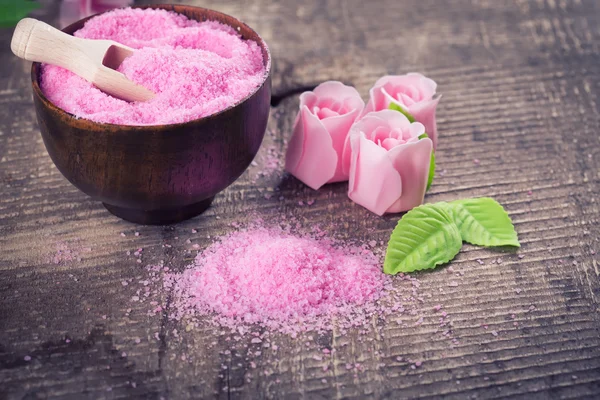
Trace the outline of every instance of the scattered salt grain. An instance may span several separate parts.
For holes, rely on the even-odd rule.
[[[308,236],[295,236],[282,230],[259,228],[238,231],[218,240],[197,256],[193,265],[181,274],[166,274],[165,286],[174,289],[175,297],[173,318],[180,319],[186,316],[213,315],[218,324],[234,328],[240,325],[257,323],[287,333],[308,330],[329,329],[325,322],[335,317],[348,327],[361,324],[376,308],[375,301],[382,297],[386,288],[391,285],[391,279],[382,273],[379,260],[372,252],[337,244],[328,238],[315,239]]]
[[[31,361],[32,357],[31,359],[31,356],[27,355],[25,356],[24,357],[24,361]]]

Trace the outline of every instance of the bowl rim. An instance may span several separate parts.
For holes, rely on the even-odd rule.
[[[259,46],[264,47],[265,52],[267,57],[264,76],[261,84],[256,87],[252,92],[232,105],[215,113],[199,118],[184,122],[170,124],[148,125],[129,125],[97,122],[86,118],[76,116],[57,106],[47,98],[41,89],[38,76],[41,72],[41,63],[37,62],[33,62],[31,69],[31,77],[33,90],[34,94],[44,103],[44,106],[57,113],[61,117],[70,119],[75,124],[82,123],[86,125],[84,129],[89,130],[93,128],[104,131],[118,132],[123,131],[129,133],[142,132],[147,134],[149,129],[159,131],[185,128],[185,127],[207,122],[229,112],[239,106],[258,93],[269,81],[271,76],[272,62],[271,52],[266,42],[255,30],[245,23],[237,18],[227,14],[212,9],[182,4],[151,4],[117,8],[99,13],[94,14],[76,21],[61,30],[64,31],[71,29],[74,25],[83,23],[99,15],[116,10],[129,8],[140,9],[162,9],[184,15],[180,12],[175,11],[176,8],[189,9],[194,9],[219,15],[226,18],[230,18],[256,35],[260,41]]]

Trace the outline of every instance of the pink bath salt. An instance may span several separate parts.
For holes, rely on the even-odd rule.
[[[239,324],[251,324],[256,323],[288,333],[303,330],[327,329],[327,316],[345,320],[348,326],[361,326],[376,308],[375,301],[381,298],[391,282],[390,278],[382,273],[380,261],[372,252],[351,252],[348,247],[341,246],[326,238],[317,239],[292,235],[279,229],[269,229],[260,227],[233,233],[214,243],[196,257],[194,265],[179,275],[171,274],[166,277],[165,286],[173,288],[176,296],[174,317],[178,319],[192,315],[217,315],[218,324],[234,327]],[[355,316],[361,311],[366,315],[362,319]]]
[[[71,114],[97,122],[130,125],[153,125],[185,122],[213,114],[233,105],[250,95],[264,80],[265,72],[262,51],[258,44],[251,40],[243,40],[234,28],[215,21],[197,22],[177,13],[161,10],[128,8],[109,12],[90,19],[74,36],[92,39],[110,39],[136,49],[134,54],[123,61],[117,70],[133,81],[153,91],[157,95],[150,101],[129,103],[107,95],[82,78],[60,67],[44,65],[41,77],[41,89],[50,101]]]

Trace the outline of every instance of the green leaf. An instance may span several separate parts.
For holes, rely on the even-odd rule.
[[[422,205],[406,213],[396,226],[390,238],[384,263],[384,272],[388,274],[396,274],[400,272],[412,272],[417,270],[430,269],[437,265],[449,262],[460,250],[462,243],[460,233],[452,217],[447,211],[447,203],[438,203]]]
[[[27,16],[32,11],[42,6],[37,2],[25,0],[0,0],[0,28],[14,27],[18,21]]]
[[[398,111],[400,112],[407,117],[407,118],[411,123],[415,122],[415,118],[407,111],[397,104],[392,102],[389,106],[388,108],[392,110]]]
[[[511,220],[507,213],[500,204],[491,198],[474,198],[454,201],[449,204],[454,221],[458,227],[463,240],[472,244],[484,246],[513,246],[520,247],[517,235]]]

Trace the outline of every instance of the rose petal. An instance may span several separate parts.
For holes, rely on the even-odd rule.
[[[324,98],[328,97],[336,99],[348,107],[348,111],[358,109],[360,114],[365,104],[357,90],[354,87],[345,85],[338,81],[328,81],[322,83],[315,88],[313,92],[317,97]]]
[[[361,118],[351,127],[349,136],[363,132],[370,140],[372,137],[372,133],[376,131],[378,128],[382,127],[390,131],[394,130],[398,132],[407,131],[410,129],[411,125],[407,118],[402,113],[392,110],[387,109],[381,111],[371,112]],[[344,174],[348,175],[350,170],[351,156],[351,149],[350,142],[347,140],[344,146],[341,163]]]
[[[311,113],[307,106],[303,106],[297,119],[292,137],[288,146],[288,150],[286,154],[286,164],[285,169],[297,178],[313,189],[317,190],[334,176],[338,160],[337,154],[333,147],[332,139],[327,130],[318,118]]]
[[[381,143],[381,147],[382,147],[389,151],[390,150],[395,147],[400,145],[404,143],[400,141],[400,140],[392,138],[386,138],[388,139],[384,139]]]
[[[412,72],[407,74],[408,77],[414,77],[419,79],[419,84],[422,89],[421,92],[424,98],[432,98],[435,94],[437,90],[437,86],[436,82],[431,79],[426,77],[419,73]]]
[[[340,115],[339,113],[328,108],[321,108],[317,113],[313,113],[320,119],[323,120],[327,118],[339,116]]]
[[[309,110],[313,110],[317,105],[318,101],[318,97],[312,92],[308,91],[307,92],[303,92],[300,96],[300,108],[301,110],[304,106],[308,106]]]
[[[394,167],[390,159],[387,155],[387,151],[366,138],[363,133],[353,135],[350,139],[352,151],[349,179],[349,190],[348,195],[353,201],[375,213],[381,216],[401,195],[403,190],[401,177]]]
[[[360,113],[359,108],[346,114],[328,118],[326,119],[322,119],[321,122],[327,130],[332,140],[332,144],[335,152],[339,155],[335,173],[328,183],[344,181],[348,180],[348,171],[343,169],[343,156],[345,144],[351,128],[356,118]]]
[[[407,138],[407,140],[410,138],[417,138],[423,134],[424,133],[426,133],[426,130],[423,124],[419,122],[413,122],[415,123],[411,123],[409,129],[408,134],[409,138]]]
[[[418,73],[411,73],[404,75],[390,75],[381,77],[370,90],[370,98],[361,116],[365,116],[369,112],[387,109],[392,101],[399,105],[410,106],[421,101],[430,100],[436,92],[436,83],[432,80]],[[407,93],[401,95],[392,89],[405,86]],[[411,96],[414,102],[410,102],[405,98],[411,93],[415,93],[415,91],[420,94]]]
[[[432,141],[428,138],[415,142],[398,146],[389,151],[387,154],[396,171],[398,171],[401,177],[402,187],[402,195],[391,205],[386,210],[387,213],[395,213],[409,210],[423,203],[423,201],[426,190],[429,172],[431,154],[433,147]]]
[[[436,119],[436,108],[441,97],[440,96],[435,99],[428,101],[417,103],[410,107],[408,111],[415,119],[417,121],[423,124],[425,128],[425,132],[432,141],[434,150],[437,148],[438,137]]]

